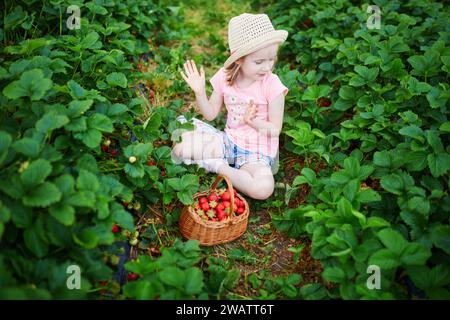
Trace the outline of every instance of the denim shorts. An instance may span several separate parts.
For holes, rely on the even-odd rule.
[[[238,169],[247,163],[264,162],[270,169],[274,162],[274,158],[257,152],[246,150],[236,145],[229,137],[227,133],[223,132],[224,149],[223,147],[225,157],[231,167]]]

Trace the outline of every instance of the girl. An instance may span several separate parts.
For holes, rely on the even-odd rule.
[[[244,13],[231,19],[228,26],[228,41],[231,54],[223,66],[209,81],[214,89],[208,101],[205,90],[205,74],[202,66],[199,71],[191,59],[184,64],[184,72],[180,71],[182,77],[195,93],[197,105],[206,120],[213,121],[217,116],[224,102],[228,112],[225,132],[220,131],[206,123],[193,117],[193,122],[196,130],[182,133],[182,141],[174,146],[171,158],[189,164],[195,163],[209,171],[229,177],[235,188],[254,199],[266,199],[273,193],[274,187],[273,169],[275,160],[278,155],[278,137],[282,128],[284,108],[284,99],[289,90],[272,71],[275,63],[279,46],[286,40],[288,32],[284,30],[275,30],[267,14],[252,14]],[[187,121],[183,115],[177,118],[182,123]]]

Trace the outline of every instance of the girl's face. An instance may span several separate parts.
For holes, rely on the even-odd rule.
[[[241,65],[240,70],[245,78],[253,80],[261,80],[273,68],[277,54],[279,44],[277,43],[263,48],[248,55],[236,61]]]

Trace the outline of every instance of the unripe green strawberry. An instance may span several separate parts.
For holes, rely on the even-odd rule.
[[[137,245],[138,241],[138,239],[136,238],[134,238],[129,241],[130,245],[134,246]]]
[[[112,255],[110,258],[111,264],[115,266],[118,265],[120,259],[119,258],[117,255]]]

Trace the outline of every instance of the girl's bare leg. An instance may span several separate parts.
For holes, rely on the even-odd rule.
[[[232,168],[228,165],[219,166],[218,173],[228,177],[231,181],[234,187],[248,196],[255,199],[262,200],[267,199],[273,193],[274,187],[274,178],[271,170],[265,163],[247,163],[239,169]]]
[[[194,130],[185,132],[181,135],[182,139],[182,142],[176,144],[173,148],[173,156],[183,159],[202,160],[202,159],[223,158],[223,140],[216,135]]]

